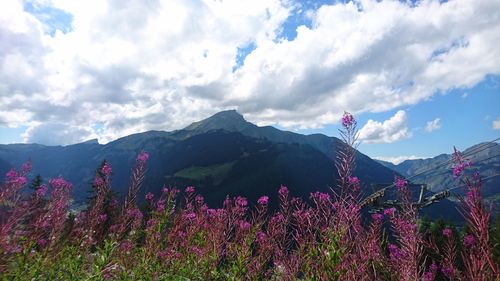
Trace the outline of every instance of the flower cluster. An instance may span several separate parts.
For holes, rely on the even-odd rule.
[[[0,190],[0,272],[5,280],[29,278],[72,280],[118,280],[130,278],[145,280],[330,280],[438,280],[445,277],[451,280],[493,280],[498,274],[498,267],[491,258],[488,225],[490,213],[481,198],[479,174],[472,178],[465,178],[467,196],[462,203],[469,232],[462,234],[448,226],[438,230],[435,238],[418,229],[418,213],[410,200],[407,180],[396,178],[395,184],[401,197],[399,205],[365,217],[360,204],[360,179],[353,175],[355,155],[356,121],[351,114],[345,113],[342,120],[345,151],[337,156],[336,166],[340,177],[338,188],[328,192],[312,192],[309,198],[294,198],[287,187],[281,186],[273,198],[261,195],[253,206],[243,196],[227,197],[220,207],[209,206],[193,186],[186,187],[183,193],[173,187],[163,187],[153,193],[148,192],[140,203],[135,200],[145,175],[149,154],[143,151],[137,157],[126,197],[122,201],[114,197],[110,189],[111,163],[105,162],[97,170],[93,187],[96,193],[85,210],[70,214],[72,184],[61,177],[49,180],[49,184],[32,191],[25,190],[31,164],[24,165],[21,171],[10,170]],[[462,174],[464,169],[470,165],[457,155],[457,174]],[[443,243],[433,243],[438,237]]]
[[[354,126],[356,124],[356,120],[354,119],[353,115],[348,112],[344,112],[342,119],[342,123],[343,127],[348,128]]]

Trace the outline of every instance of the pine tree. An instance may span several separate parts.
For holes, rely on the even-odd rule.
[[[40,174],[37,174],[29,186],[29,188],[35,191],[38,190],[43,183],[43,179]]]

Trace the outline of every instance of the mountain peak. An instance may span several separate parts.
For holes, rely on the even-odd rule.
[[[219,112],[204,120],[211,119],[220,119],[218,118],[230,119],[241,120],[246,122],[246,121],[242,115],[236,110],[232,109],[234,110],[227,110]]]
[[[252,124],[247,122],[242,115],[235,110],[225,110],[217,113],[203,120],[193,123],[184,129],[186,130],[190,130],[205,131],[221,129],[225,130],[234,131],[240,131]]]

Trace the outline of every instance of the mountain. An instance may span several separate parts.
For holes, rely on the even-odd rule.
[[[377,161],[407,178],[410,178],[413,183],[423,183],[427,184],[430,191],[437,192],[452,188],[455,195],[464,195],[464,190],[463,183],[453,178],[452,169],[452,154],[442,154],[432,158],[412,160],[407,160],[397,165],[383,161]],[[490,143],[486,142],[469,147],[461,153],[472,162],[471,173],[477,171],[485,179],[482,184],[483,196],[489,201],[500,207],[500,176],[494,176],[500,174],[500,145],[495,142]]]
[[[237,111],[223,111],[201,121],[194,123],[183,129],[170,132],[152,131],[130,135],[103,145],[94,140],[67,146],[47,146],[35,144],[22,144],[0,145],[0,174],[2,178],[10,167],[18,167],[30,157],[33,164],[32,176],[40,173],[44,179],[61,175],[75,184],[74,191],[75,204],[84,204],[96,169],[105,158],[113,166],[113,177],[112,188],[123,196],[128,188],[130,170],[138,153],[142,150],[149,152],[150,156],[146,178],[140,195],[141,199],[146,192],[159,193],[163,185],[182,187],[193,184],[212,206],[220,205],[227,194],[247,196],[252,201],[265,194],[275,195],[280,184],[288,185],[292,195],[308,198],[310,191],[326,191],[336,183],[336,174],[334,166],[335,153],[344,145],[339,139],[319,134],[303,135],[279,130],[270,126],[260,127],[248,122]],[[357,152],[357,164],[355,173],[368,187],[371,183],[392,182],[395,172],[374,161],[365,155]],[[370,193],[371,189],[365,189],[365,193]]]

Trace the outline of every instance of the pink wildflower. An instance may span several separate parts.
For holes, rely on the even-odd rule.
[[[218,212],[214,209],[207,209],[207,211],[206,211],[208,216],[211,217],[215,217],[217,213]]]
[[[239,226],[241,230],[245,231],[249,230],[251,225],[250,224],[249,222],[245,221],[243,221],[243,220],[239,222]]]
[[[96,186],[100,186],[104,185],[104,183],[103,179],[99,176],[98,175],[95,177],[94,184]]]
[[[139,162],[144,163],[148,160],[149,156],[149,154],[147,152],[143,151],[138,155],[137,160]]]
[[[237,197],[236,200],[236,204],[240,207],[246,207],[248,206],[248,202],[246,198],[242,197]]]
[[[192,186],[190,186],[186,188],[185,191],[187,194],[191,194],[195,192],[195,188]]]
[[[388,249],[389,247],[390,259],[394,261],[398,261],[405,257],[404,256],[403,250],[402,252],[401,249],[394,244],[389,244]]]
[[[259,198],[257,202],[259,203],[257,204],[263,205],[267,205],[268,203],[269,197],[267,196],[263,196]]]
[[[372,216],[371,216],[374,221],[380,221],[382,220],[384,216],[381,214],[375,213],[377,214],[372,214]]]
[[[466,235],[463,240],[463,242],[464,246],[469,247],[471,247],[473,244],[474,246],[475,240],[474,236],[470,235]]]
[[[193,250],[191,251],[197,255],[197,256],[201,256],[203,255],[203,251],[199,248],[197,246],[193,246],[191,250]]]
[[[9,170],[6,174],[7,181],[12,181],[16,179],[17,179],[18,175],[18,174],[14,169],[10,169],[12,170]]]
[[[104,166],[102,167],[101,172],[105,175],[110,175],[112,173],[112,169],[110,165],[106,162]]]
[[[391,216],[395,214],[396,209],[394,208],[388,208],[390,209],[385,209],[384,211],[384,215],[389,215]]]
[[[358,185],[360,181],[359,180],[357,177],[349,177],[349,181],[351,185]]]
[[[344,112],[342,119],[342,125],[346,128],[351,127],[356,124],[356,120],[354,119],[353,115],[348,112]]]
[[[446,266],[441,269],[441,271],[447,278],[452,279],[453,279],[454,273],[454,268],[451,266]]]
[[[106,221],[107,217],[107,216],[106,214],[102,214],[100,215],[99,215],[98,219],[99,223],[104,223]]]
[[[287,196],[289,192],[287,187],[282,185],[279,190],[278,193],[282,196]]]
[[[261,244],[266,240],[267,236],[264,232],[260,231],[259,231],[255,234],[256,240],[257,242]]]
[[[46,192],[47,194],[48,189],[47,185],[43,184],[36,190],[36,193],[35,191],[36,196],[41,197],[45,196]]]
[[[397,177],[395,183],[395,185],[398,190],[403,188],[407,185],[407,181],[401,178]]]
[[[200,205],[202,205],[204,202],[204,197],[201,195],[197,195],[195,198],[196,203]]]
[[[188,220],[194,220],[196,218],[196,214],[194,213],[189,213],[185,215],[185,218]]]
[[[39,239],[37,242],[38,246],[43,248],[44,247],[47,245],[47,240],[46,240],[42,238],[43,239]]]

